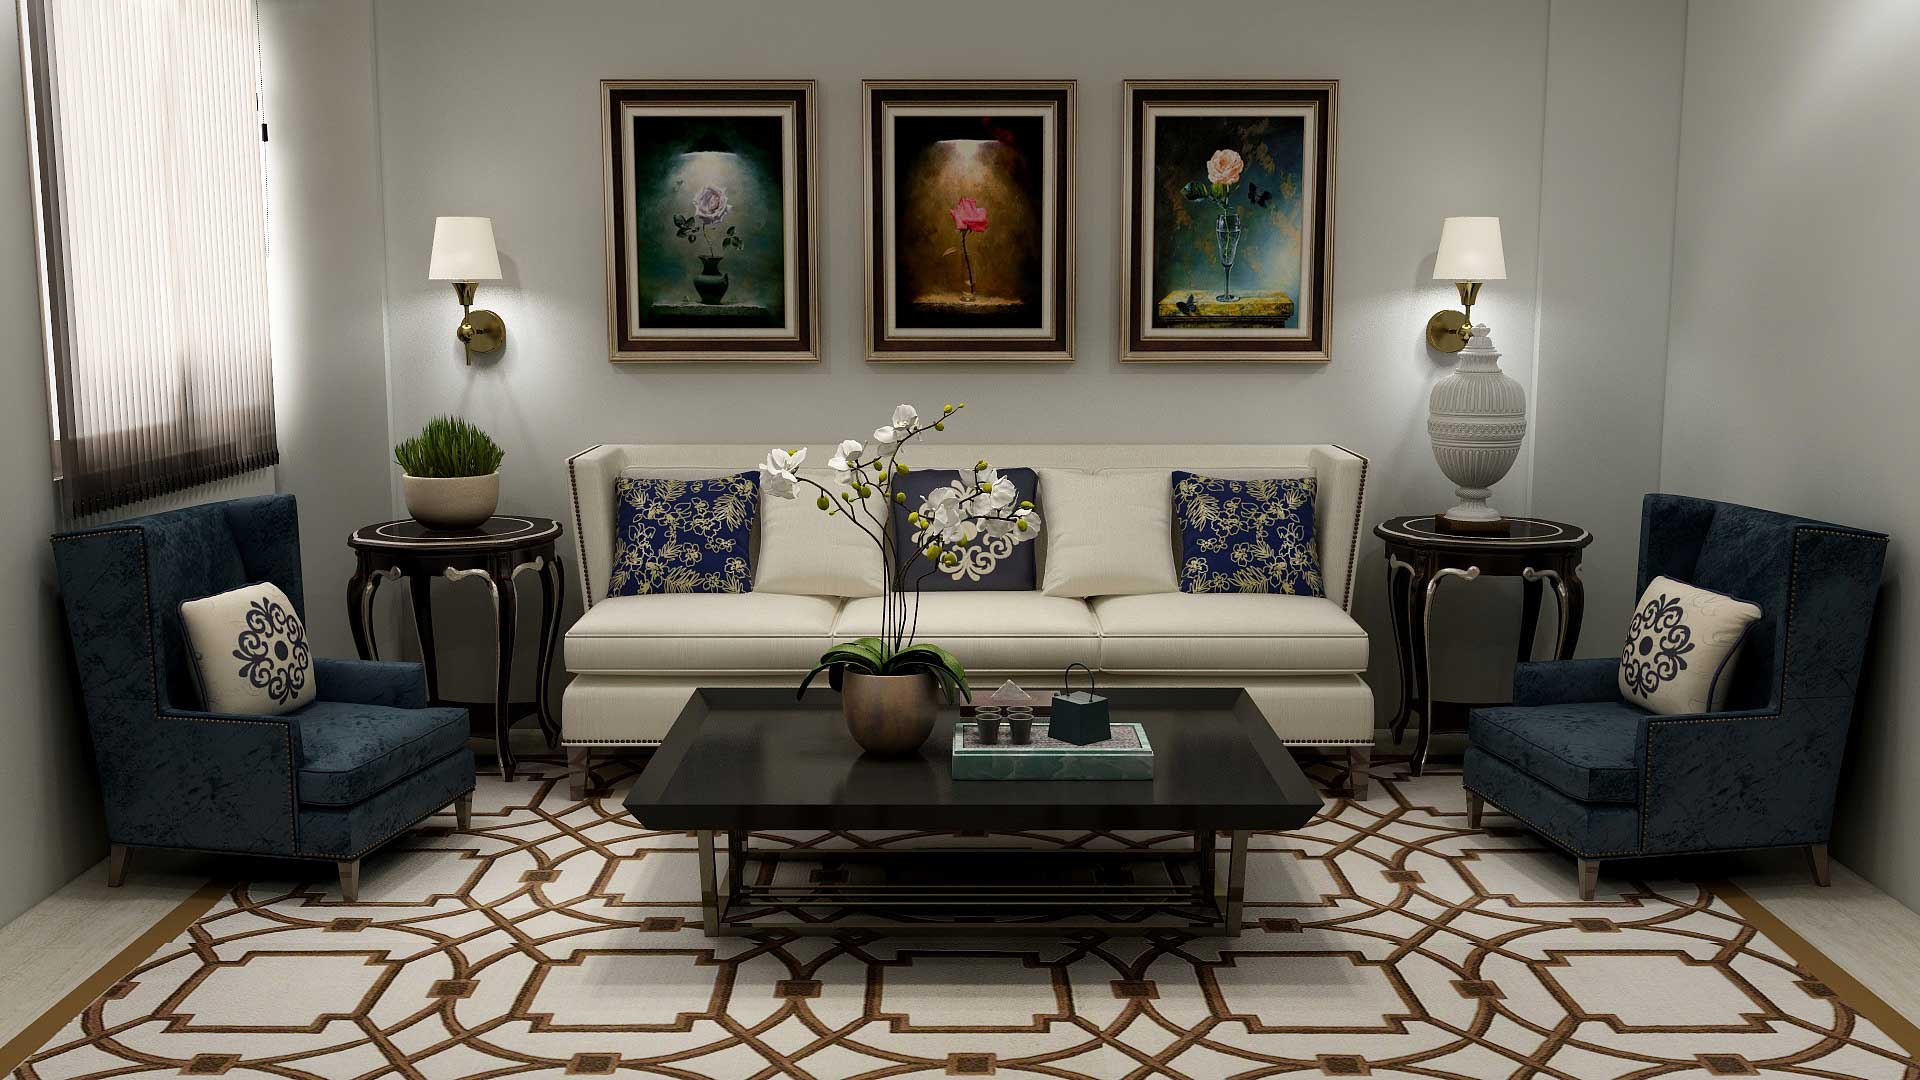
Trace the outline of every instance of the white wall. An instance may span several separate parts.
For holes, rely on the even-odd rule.
[[[1540,312],[1537,343],[1542,369],[1535,388],[1533,512],[1583,524],[1598,536],[1582,563],[1587,603],[1580,655],[1617,655],[1635,597],[1641,496],[1658,488],[1667,348],[1666,312],[1679,140],[1682,69],[1686,38],[1686,5],[1665,0],[1554,0],[1551,17],[1538,280]]]
[[[612,0],[531,5],[504,0],[415,0],[375,4],[393,430],[404,433],[435,413],[460,410],[490,429],[506,446],[505,504],[562,517],[565,455],[594,442],[759,438],[773,443],[867,429],[896,401],[969,400],[966,438],[1019,441],[1338,441],[1371,456],[1370,519],[1449,506],[1450,488],[1433,466],[1424,427],[1428,387],[1444,373],[1419,334],[1431,311],[1454,304],[1451,287],[1429,281],[1440,218],[1455,213],[1502,216],[1511,280],[1488,287],[1480,307],[1515,378],[1533,383],[1544,161],[1565,179],[1568,195],[1549,202],[1572,303],[1632,303],[1659,324],[1638,269],[1669,259],[1663,230],[1611,232],[1627,194],[1593,214],[1587,194],[1613,181],[1583,168],[1597,159],[1653,188],[1672,183],[1671,105],[1655,99],[1677,82],[1678,51],[1657,38],[1678,32],[1668,4],[1637,3],[1634,18],[1579,15],[1579,33],[1549,34],[1549,4],[1534,0],[1456,3],[1224,0],[1190,12],[1161,4],[984,0],[967,8],[966,23],[992,31],[955,38],[946,31],[947,8],[929,3],[742,0],[640,7]],[[606,359],[597,80],[742,75],[820,79],[822,266],[827,360],[811,367],[612,366]],[[1123,365],[1115,359],[1120,80],[1198,75],[1335,76],[1341,79],[1333,363],[1323,368]],[[1071,77],[1079,80],[1078,361],[1069,366],[872,366],[861,359],[861,187],[858,110],[861,77]],[[451,333],[457,308],[423,273],[435,214],[492,215],[508,280],[480,290],[510,326],[508,347],[466,369]],[[1621,54],[1650,82],[1633,90],[1628,109],[1652,108],[1651,121],[1600,123],[1575,147],[1542,143],[1549,125],[1592,118],[1589,95],[1609,94]],[[1566,318],[1546,324],[1542,339],[1583,364],[1597,352],[1595,327]],[[1368,540],[1359,609],[1376,632],[1386,628],[1377,546]],[[1594,456],[1585,444],[1544,456],[1580,492],[1597,484]],[[1588,521],[1578,498],[1566,510],[1603,536],[1595,556],[1615,560],[1632,542],[1632,522]],[[1612,406],[1569,379],[1558,407],[1604,428]],[[1533,480],[1526,455],[1496,493],[1502,507],[1526,511]],[[1378,632],[1373,680],[1383,699],[1395,693],[1389,634]],[[1618,471],[1635,494],[1654,486],[1655,462],[1636,458]],[[1515,621],[1493,586],[1461,608]],[[1448,640],[1438,660],[1449,677],[1477,654]],[[1605,256],[1589,264],[1578,253],[1600,231],[1613,236]],[[1647,400],[1620,405],[1643,428]],[[1481,682],[1504,680],[1504,664],[1483,665]]]
[[[0,757],[0,820],[9,823],[0,846],[0,924],[8,921],[100,858],[106,846],[84,729],[72,685],[48,537],[56,527],[32,211],[16,23],[9,17],[0,31],[0,322],[14,328],[0,364],[0,477],[0,574],[11,593],[0,609],[0,686],[6,687],[8,706],[0,715],[6,750]]]
[[[1912,190],[1920,168],[1920,7],[1907,0],[1843,0],[1812,9],[1792,0],[1693,0],[1689,16],[1665,422],[1663,487],[1885,530],[1893,535],[1867,679],[1853,732],[1835,839],[1835,856],[1908,905],[1920,908],[1920,869],[1911,838],[1920,814],[1920,733],[1905,711],[1920,706],[1920,668],[1909,661],[1920,597],[1905,587],[1920,526],[1913,471],[1920,454],[1920,430],[1911,419],[1920,388],[1910,314],[1920,283],[1915,257],[1920,211]]]
[[[318,656],[353,656],[343,596],[354,562],[344,540],[356,527],[391,516],[380,192],[370,2],[360,0],[258,0],[265,109],[270,134],[265,153],[269,195],[269,273],[276,415],[282,456],[277,483],[299,499],[307,623]]]

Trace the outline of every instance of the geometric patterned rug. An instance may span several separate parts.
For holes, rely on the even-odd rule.
[[[1697,884],[1603,878],[1595,902],[1577,901],[1571,861],[1490,811],[1486,829],[1469,831],[1457,770],[1410,778],[1392,762],[1376,766],[1372,797],[1362,803],[1330,796],[1324,814],[1299,831],[1255,835],[1250,853],[1245,932],[1240,938],[1064,932],[1023,937],[704,937],[691,837],[647,831],[620,807],[634,767],[610,765],[596,798],[569,801],[559,768],[534,761],[514,784],[482,775],[469,832],[440,817],[366,861],[359,903],[343,904],[331,879],[244,882],[72,1021],[14,1075],[39,1080],[133,1074],[372,1078],[643,1076],[725,1079],[971,1076],[1114,1078],[1391,1077],[1920,1077],[1920,1065],[1710,890]],[[756,843],[887,845],[897,837],[756,837]],[[1131,834],[1102,840],[1149,848],[1191,839]],[[1072,845],[1086,840],[1034,834],[1026,843]]]

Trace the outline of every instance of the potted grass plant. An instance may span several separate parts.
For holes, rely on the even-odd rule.
[[[844,439],[827,464],[832,473],[832,487],[798,473],[807,451],[772,449],[760,469],[763,492],[772,497],[795,498],[803,487],[813,490],[818,510],[861,530],[874,545],[883,565],[880,634],[835,644],[799,685],[801,695],[822,672],[840,695],[850,734],[869,754],[910,754],[928,738],[937,717],[939,696],[972,700],[962,661],[940,645],[916,639],[921,579],[941,566],[957,566],[961,551],[985,537],[1003,538],[1016,544],[1038,537],[1041,521],[1031,502],[1019,500],[1014,484],[984,460],[961,472],[961,479],[932,491],[908,515],[909,523],[929,536],[926,546],[897,554],[885,521],[896,506],[907,506],[908,493],[895,487],[912,470],[899,456],[910,443],[931,431],[943,431],[965,404],[945,404],[938,419],[925,422],[912,406],[903,404],[867,439]]]
[[[476,527],[491,518],[497,506],[499,493],[499,467],[505,452],[479,427],[462,418],[447,416],[430,419],[419,433],[395,446],[395,460],[403,470],[403,494],[409,514],[423,525],[435,529],[463,529]]]

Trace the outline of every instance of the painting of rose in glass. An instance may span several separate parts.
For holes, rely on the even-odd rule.
[[[812,83],[608,83],[607,133],[610,327],[613,359],[815,359],[810,178]]]
[[[1332,125],[1335,83],[1128,83],[1127,265],[1123,310],[1126,360],[1326,360],[1330,325]]]
[[[866,83],[869,156],[869,342],[871,359],[1069,359],[1071,322],[1067,223],[1071,215],[1069,161],[1072,90],[1071,83],[945,82]]]

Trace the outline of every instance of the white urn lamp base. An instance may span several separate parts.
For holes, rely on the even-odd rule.
[[[1437,464],[1455,487],[1456,505],[1433,520],[1437,531],[1484,535],[1508,532],[1508,522],[1490,502],[1491,487],[1504,477],[1517,458],[1527,428],[1525,390],[1498,367],[1500,355],[1493,347],[1486,325],[1474,325],[1469,343],[1459,353],[1457,370],[1434,386],[1430,399],[1428,429]]]

